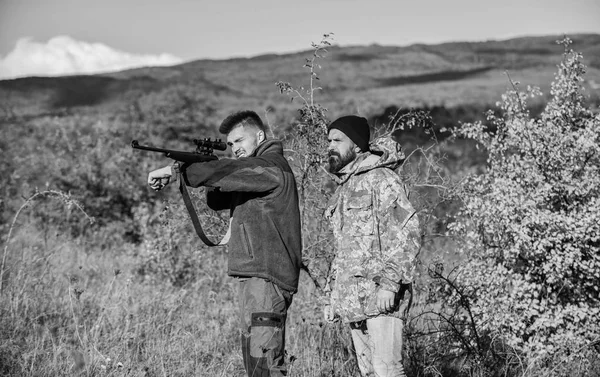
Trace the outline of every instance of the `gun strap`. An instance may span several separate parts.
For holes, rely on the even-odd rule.
[[[219,243],[215,243],[210,240],[205,234],[203,230],[195,208],[192,202],[190,197],[181,171],[179,171],[179,182],[180,180],[179,190],[182,196],[185,205],[192,221],[192,223],[196,232],[199,237],[206,245],[211,247],[224,245],[228,240],[230,232],[229,230],[227,233]]]

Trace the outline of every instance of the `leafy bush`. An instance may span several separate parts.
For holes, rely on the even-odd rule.
[[[467,298],[469,310],[462,311],[462,317],[475,325],[470,339],[478,339],[475,335],[496,339],[510,347],[525,360],[524,373],[533,373],[531,367],[538,366],[536,373],[556,374],[567,358],[579,357],[600,339],[599,307],[600,253],[600,116],[587,109],[582,87],[585,70],[581,55],[569,48],[570,40],[566,39],[560,42],[566,49],[552,86],[551,99],[539,117],[532,118],[526,108],[526,100],[541,95],[539,89],[528,87],[525,92],[518,91],[517,82],[501,99],[502,118],[489,112],[488,118],[496,133],[490,133],[482,122],[466,124],[454,132],[456,136],[473,138],[489,152],[487,172],[467,178],[458,193],[464,204],[450,228],[452,234],[460,239],[465,261],[455,276],[455,284],[461,289],[448,289],[446,300],[462,303],[463,309]],[[588,375],[591,359],[583,358],[581,375]],[[574,371],[562,370],[565,376]]]
[[[327,110],[316,99],[316,93],[323,88],[316,85],[319,79],[317,72],[320,68],[317,60],[324,58],[332,39],[332,34],[325,34],[319,44],[313,43],[313,55],[305,60],[304,68],[308,69],[309,79],[309,88],[300,87],[296,88],[287,82],[278,81],[276,84],[282,94],[290,95],[292,101],[298,99],[301,105],[298,111],[298,117],[295,123],[285,138],[286,156],[294,173],[298,185],[300,214],[301,214],[304,260],[313,262],[309,271],[319,271],[326,273],[327,263],[333,258],[331,241],[328,222],[322,215],[333,190],[329,179],[322,169],[327,150],[327,126],[329,122],[326,115]]]

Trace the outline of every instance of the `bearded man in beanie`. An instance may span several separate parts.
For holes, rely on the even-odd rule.
[[[224,120],[219,129],[225,136],[236,159],[222,159],[185,165],[180,168],[182,178],[187,186],[196,187],[203,186],[207,188],[207,205],[215,210],[229,210],[231,218],[229,246],[228,274],[239,280],[239,308],[242,352],[245,370],[250,377],[286,376],[284,357],[285,327],[288,309],[297,290],[301,263],[301,234],[297,187],[293,173],[283,154],[282,141],[266,138],[266,128],[258,115],[252,111],[241,111],[230,115]],[[148,178],[149,185],[156,190],[161,190],[175,175],[171,165],[151,172]]]
[[[402,361],[403,325],[412,297],[412,282],[414,278],[416,256],[420,247],[419,224],[415,210],[408,199],[404,184],[394,169],[400,166],[404,157],[398,145],[390,138],[377,140],[370,144],[370,130],[366,118],[351,115],[339,118],[328,126],[328,139],[329,171],[339,185],[325,212],[332,226],[335,239],[335,254],[328,277],[326,291],[330,291],[330,304],[324,308],[327,321],[339,318],[350,326],[355,351],[362,376],[405,376]]]

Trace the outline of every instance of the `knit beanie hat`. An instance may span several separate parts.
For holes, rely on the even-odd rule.
[[[337,129],[341,131],[346,135],[364,152],[368,150],[370,135],[370,130],[368,122],[366,118],[353,115],[341,117],[331,123],[328,127],[328,132],[332,129]]]

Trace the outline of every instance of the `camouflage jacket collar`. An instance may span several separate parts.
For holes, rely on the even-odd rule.
[[[379,138],[371,142],[369,147],[369,151],[358,154],[356,158],[337,173],[331,174],[334,180],[339,186],[348,181],[353,176],[358,175],[380,167],[386,167],[394,170],[402,164],[405,158],[404,154],[401,149],[399,144],[390,138]]]
[[[377,165],[378,156],[374,155],[369,152],[365,152],[357,155],[357,157],[338,172],[333,174],[334,181],[339,185],[343,184],[349,179],[353,176],[372,169],[373,165]]]

